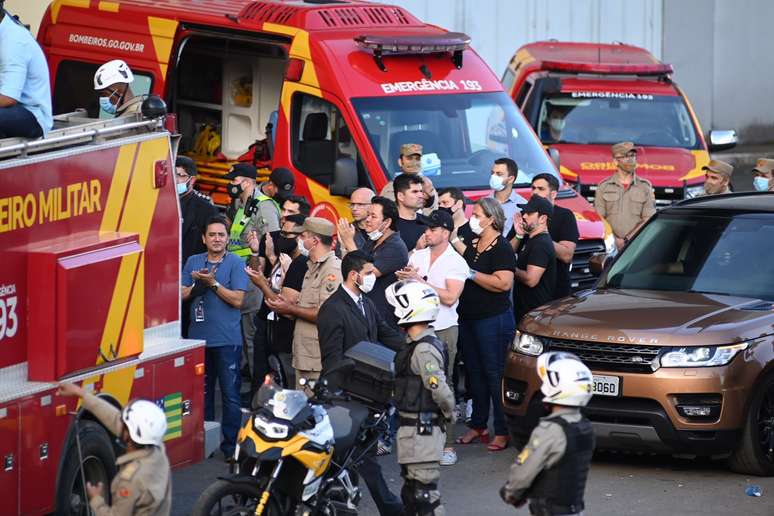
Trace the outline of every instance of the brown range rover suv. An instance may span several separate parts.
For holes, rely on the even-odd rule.
[[[581,292],[531,312],[521,322],[506,362],[502,396],[512,435],[522,443],[543,412],[535,366],[536,356],[545,351],[574,352],[594,373],[594,395],[585,412],[594,425],[599,448],[685,455],[728,456],[731,469],[747,474],[774,475],[774,193],[746,193],[691,199],[658,212],[613,262],[607,265],[594,289]]]

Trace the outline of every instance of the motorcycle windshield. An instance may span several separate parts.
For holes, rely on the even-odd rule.
[[[273,402],[271,405],[273,415],[277,418],[285,420],[291,420],[307,405],[308,399],[304,392],[293,390],[283,390],[276,393],[273,398]]]

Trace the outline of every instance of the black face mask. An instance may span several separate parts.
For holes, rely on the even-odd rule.
[[[234,199],[238,198],[243,191],[241,184],[229,184],[227,187],[228,193],[230,197]]]
[[[438,209],[442,211],[447,212],[448,214],[453,216],[454,214],[452,208],[448,207],[439,207]]]
[[[279,254],[280,253],[286,254],[290,255],[297,249],[298,243],[296,238],[287,238],[282,236],[278,236],[276,240],[276,248]]]

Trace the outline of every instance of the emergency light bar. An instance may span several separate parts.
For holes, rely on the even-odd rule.
[[[579,73],[586,73],[628,75],[667,75],[673,73],[673,67],[669,64],[657,63],[644,65],[640,64],[620,64],[598,63],[582,63],[551,61],[543,61],[542,67],[551,71]]]
[[[365,35],[356,36],[354,39],[360,47],[372,51],[376,62],[381,71],[386,71],[386,67],[383,62],[383,55],[412,55],[442,53],[452,53],[452,61],[457,68],[461,68],[463,51],[469,48],[470,37],[462,33],[449,32],[445,34],[413,36],[408,35],[402,36],[387,36]]]

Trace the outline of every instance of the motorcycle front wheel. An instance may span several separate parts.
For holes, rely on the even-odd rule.
[[[250,516],[255,515],[256,506],[263,491],[262,487],[266,483],[256,480],[256,484],[240,483],[220,479],[211,484],[199,497],[192,511],[192,516]],[[277,493],[272,493],[262,515],[267,516],[285,516],[283,500],[279,498]]]

